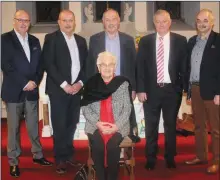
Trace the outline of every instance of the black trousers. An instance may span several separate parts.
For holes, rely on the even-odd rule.
[[[156,161],[156,157],[158,150],[158,133],[161,111],[162,109],[164,123],[165,145],[165,152],[164,157],[168,160],[173,160],[176,153],[176,121],[178,112],[181,102],[182,92],[177,92],[175,88],[170,84],[163,87],[158,87],[151,93],[147,94],[147,101],[143,105],[144,109],[145,123],[145,131],[146,141],[145,154],[148,161],[154,162]]]
[[[88,136],[92,152],[92,158],[94,162],[96,172],[98,179],[99,180],[117,180],[118,178],[119,163],[120,157],[120,148],[119,146],[123,138],[122,137],[120,133],[115,133],[108,142],[106,147],[107,149],[107,168],[105,168],[104,163],[104,142],[98,130],[97,130],[92,134],[88,134]]]
[[[53,130],[53,134],[54,150],[55,160],[57,164],[73,158],[74,150],[73,141],[73,137],[75,133],[77,123],[79,122],[80,108],[80,96],[81,95],[78,94],[74,95],[49,95],[51,106],[51,119]]]

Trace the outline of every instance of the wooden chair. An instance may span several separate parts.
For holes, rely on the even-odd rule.
[[[120,160],[120,167],[121,165],[124,169],[124,174],[130,176],[130,180],[134,180],[135,178],[134,172],[135,162],[134,153],[135,143],[133,143],[131,139],[128,136],[123,139],[124,140],[120,143],[119,147],[123,149],[124,154],[124,158]],[[88,180],[95,180],[96,175],[95,172],[94,167],[93,169],[94,163],[92,159],[91,152],[91,148],[89,144],[88,154],[88,158],[87,162],[88,168]]]

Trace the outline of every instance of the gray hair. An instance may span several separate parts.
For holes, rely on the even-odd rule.
[[[156,11],[153,17],[154,21],[156,19],[154,18],[158,15],[162,15],[162,14],[167,16],[170,21],[171,19],[169,12],[165,10],[160,9]]]

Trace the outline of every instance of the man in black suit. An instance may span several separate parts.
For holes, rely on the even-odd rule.
[[[41,81],[43,74],[43,69],[41,69],[40,62],[41,49],[39,41],[37,38],[27,33],[30,23],[30,18],[27,12],[23,10],[18,10],[15,14],[14,19],[13,30],[1,35],[1,46],[2,58],[1,67],[3,72],[2,99],[6,104],[7,115],[8,137],[7,154],[9,159],[8,161],[10,165],[10,175],[17,178],[20,174],[18,163],[18,158],[21,153],[20,140],[19,123],[21,115],[24,111],[27,130],[32,146],[31,150],[33,154],[33,162],[46,166],[51,166],[52,164],[43,157],[41,143],[40,145],[38,130],[38,102],[39,96],[38,87]]]
[[[118,12],[112,9],[108,9],[103,15],[103,23],[105,30],[92,36],[91,36],[89,44],[89,51],[87,60],[86,65],[86,71],[87,79],[93,75],[98,72],[97,66],[96,65],[96,61],[99,53],[106,51],[110,52],[117,57],[117,66],[115,74],[118,75],[122,75],[128,78],[132,85],[132,99],[134,100],[136,96],[136,84],[135,75],[136,65],[135,61],[136,57],[136,51],[133,37],[119,31],[120,23],[120,18]],[[135,126],[137,127],[135,114],[134,109],[132,109],[131,118],[131,132]],[[135,128],[136,134],[137,132],[137,128]]]
[[[214,17],[211,11],[207,9],[203,9],[197,14],[196,23],[198,34],[189,39],[188,46],[188,62],[189,68],[187,82],[191,90],[188,91],[188,99],[192,100],[192,107],[195,125],[195,135],[196,153],[196,157],[191,160],[185,162],[189,165],[203,164],[208,163],[208,159],[207,122],[209,121],[210,126],[211,130],[212,146],[212,150],[213,158],[212,164],[207,170],[208,173],[217,173],[219,169],[220,154],[219,145],[220,109],[219,107],[220,103],[220,52],[219,54],[220,46],[220,35],[212,30],[214,23]]]
[[[43,50],[43,57],[47,74],[46,87],[46,92],[49,96],[51,105],[51,118],[53,130],[54,149],[55,159],[57,166],[56,173],[62,174],[66,172],[66,162],[74,166],[78,166],[81,164],[73,159],[74,150],[73,142],[73,138],[76,128],[77,123],[79,122],[80,108],[80,89],[82,88],[85,78],[83,68],[88,53],[85,39],[74,33],[75,27],[75,17],[73,12],[68,10],[63,10],[59,15],[58,23],[60,28],[58,31],[46,35]]]
[[[161,111],[162,110],[164,123],[165,137],[165,153],[164,157],[168,168],[176,168],[174,157],[176,154],[176,121],[182,95],[184,78],[186,73],[186,47],[187,43],[186,38],[180,35],[170,32],[171,21],[169,13],[164,10],[158,10],[154,16],[154,24],[157,32],[143,37],[140,41],[139,48],[137,55],[137,93],[139,101],[143,103],[145,119],[145,124],[146,146],[145,150],[147,161],[145,168],[149,170],[154,169],[156,162],[158,147],[157,141],[158,139],[158,129]]]

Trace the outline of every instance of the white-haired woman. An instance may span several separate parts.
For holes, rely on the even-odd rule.
[[[120,158],[120,150],[119,145],[123,138],[129,134],[130,130],[130,124],[129,119],[132,107],[131,88],[129,81],[125,77],[121,76],[115,76],[116,64],[116,57],[108,52],[103,52],[98,55],[97,64],[99,72],[88,80],[89,81],[85,84],[82,102],[83,109],[83,113],[86,119],[85,130],[88,136],[91,147],[92,152],[92,156],[94,163],[96,171],[97,176],[99,180],[117,180],[118,176],[118,166]]]

